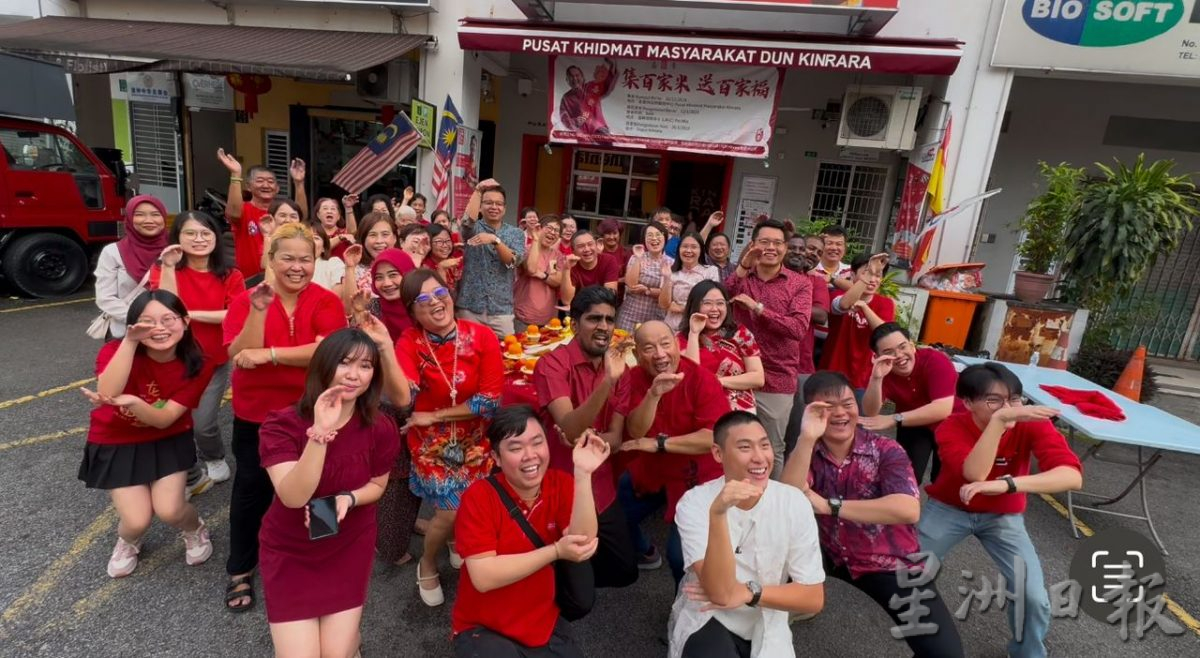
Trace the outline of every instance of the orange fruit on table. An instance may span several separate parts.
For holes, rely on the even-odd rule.
[[[508,334],[510,335],[506,335],[503,342],[507,344],[519,342],[516,336],[512,334]]]
[[[536,334],[540,333],[540,329],[537,325],[529,324],[526,329],[526,334]]]
[[[523,368],[532,371],[536,365],[537,361],[536,359],[524,359],[522,363]]]
[[[562,328],[562,322],[557,318],[552,318],[546,327],[553,330],[557,330]]]
[[[507,344],[507,353],[515,356],[523,354],[523,347],[518,343],[514,342]]]

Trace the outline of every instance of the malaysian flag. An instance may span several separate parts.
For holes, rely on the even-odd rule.
[[[436,143],[436,156],[434,164],[432,180],[432,187],[435,197],[435,210],[449,210],[450,192],[450,172],[456,152],[457,140],[457,129],[462,120],[454,105],[449,94],[441,116],[441,123],[438,131]]]
[[[353,194],[360,194],[415,150],[422,138],[421,134],[413,125],[407,115],[402,112],[397,114],[389,124],[357,154],[343,166],[333,178],[332,183]]]

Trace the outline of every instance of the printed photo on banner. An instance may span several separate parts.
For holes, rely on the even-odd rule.
[[[766,158],[773,129],[782,72],[774,68],[599,58],[552,57],[552,89],[548,107],[551,141],[660,149]]]
[[[413,124],[422,135],[422,140],[419,144],[420,148],[433,149],[433,139],[437,109],[435,105],[414,98],[411,102],[411,119]]]
[[[478,165],[480,158],[481,131],[459,124],[457,132],[457,148],[454,156],[453,177],[454,209],[464,209],[479,180]]]

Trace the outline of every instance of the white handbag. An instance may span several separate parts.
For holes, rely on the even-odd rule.
[[[108,335],[112,321],[112,317],[107,312],[101,312],[89,325],[85,333],[91,338],[98,340],[104,340]],[[152,268],[146,272],[138,284],[130,293],[123,298],[124,306],[129,307],[135,298],[146,290],[145,287],[149,279]]]

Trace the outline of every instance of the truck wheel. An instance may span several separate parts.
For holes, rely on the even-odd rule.
[[[26,295],[37,297],[54,297],[67,295],[77,290],[87,277],[88,256],[78,244],[65,236],[51,233],[40,233],[19,237],[5,251],[0,261],[4,276],[13,286]]]

